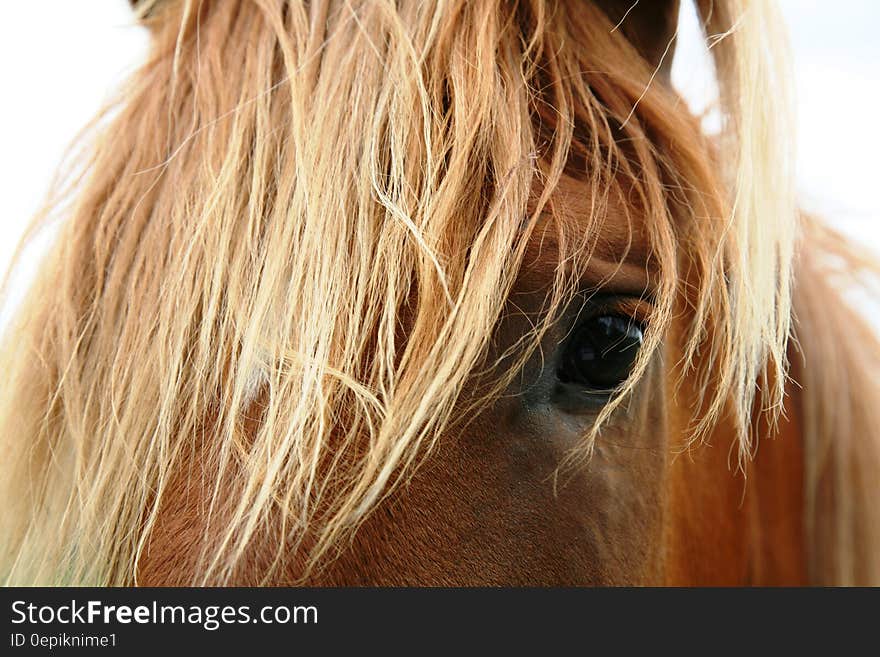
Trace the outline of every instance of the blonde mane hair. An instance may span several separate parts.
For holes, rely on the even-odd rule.
[[[229,581],[254,537],[278,524],[277,565],[292,542],[309,554],[303,573],[341,546],[367,514],[423,460],[445,428],[491,401],[501,384],[471,395],[467,384],[476,371],[492,371],[499,382],[512,375],[574,291],[611,193],[626,188],[633,220],[646,228],[658,270],[657,305],[636,370],[571,461],[587,458],[597,429],[638,380],[668,327],[676,298],[685,297],[692,312],[681,371],[699,378],[704,397],[694,401],[694,441],[725,416],[737,426],[741,463],[752,454],[754,404],[773,416],[782,407],[790,329],[792,269],[798,232],[792,189],[786,49],[773,7],[763,2],[698,2],[718,71],[725,128],[717,143],[701,135],[698,123],[601,12],[588,3],[536,0],[314,2],[161,0],[140,5],[141,18],[152,31],[152,52],[87,138],[90,146],[74,177],[61,232],[0,352],[7,387],[0,403],[2,513],[0,571],[8,583],[130,585],[170,481],[196,457],[213,541],[206,541],[194,583]],[[551,229],[560,246],[544,313],[514,359],[487,363],[487,348],[533,234]],[[574,228],[548,211],[548,201],[562,174],[574,166],[593,183],[595,212]],[[877,425],[876,409],[848,418],[862,431]]]

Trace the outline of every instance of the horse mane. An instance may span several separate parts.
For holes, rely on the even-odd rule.
[[[877,585],[880,581],[880,514],[877,507],[880,500],[880,404],[880,381],[876,375],[880,366],[880,337],[857,307],[868,299],[877,299],[880,264],[873,255],[863,251],[813,217],[803,217],[804,236],[798,254],[794,301],[795,317],[795,356],[792,365],[794,379],[798,382],[805,452],[805,519],[810,580],[820,585]]]
[[[256,535],[279,531],[277,566],[291,540],[309,552],[304,571],[337,548],[389,491],[410,476],[466,401],[472,411],[491,401],[499,385],[467,400],[466,385],[474,371],[494,368],[498,382],[512,375],[574,292],[611,190],[626,188],[633,221],[645,226],[659,271],[658,303],[634,374],[572,459],[586,458],[600,425],[638,381],[670,321],[676,295],[683,295],[694,312],[679,370],[700,380],[703,397],[694,401],[694,441],[724,417],[736,425],[741,463],[754,452],[752,409],[756,401],[772,418],[782,406],[791,320],[791,282],[797,232],[792,190],[785,46],[771,7],[733,0],[697,2],[715,58],[726,130],[716,142],[705,138],[676,95],[653,79],[651,68],[599,10],[588,3],[538,0],[433,3],[217,2],[166,0],[143,4],[141,17],[152,33],[152,53],[96,127],[78,170],[58,238],[0,350],[8,388],[0,401],[1,485],[7,507],[0,522],[0,575],[10,583],[132,584],[169,482],[196,458],[208,534],[194,582],[227,582]],[[543,315],[511,361],[486,363],[487,347],[534,233],[550,224],[560,246]],[[595,213],[573,228],[554,215],[547,202],[562,174],[575,167],[593,183]],[[853,518],[877,511],[873,500],[856,496],[856,482],[835,477],[835,502]],[[855,426],[869,428],[866,410],[878,393],[867,372],[864,387],[844,386]],[[825,364],[831,353],[804,309],[798,339]],[[813,444],[824,444],[842,418],[815,410]],[[813,473],[824,482],[825,461]]]

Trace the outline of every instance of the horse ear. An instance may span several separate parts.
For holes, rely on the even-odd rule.
[[[130,5],[139,19],[142,19],[150,17],[160,0],[129,0]]]
[[[659,76],[669,79],[674,51],[680,4],[679,0],[596,0],[597,5],[627,38],[657,72]]]

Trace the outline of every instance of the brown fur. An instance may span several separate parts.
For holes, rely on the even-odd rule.
[[[735,428],[722,422],[704,443],[684,449],[691,419],[688,379],[681,385],[673,365],[681,360],[682,328],[674,325],[667,338],[665,354],[655,361],[627,413],[620,413],[598,444],[590,465],[555,487],[558,466],[583,429],[566,425],[550,410],[543,414],[530,408],[520,380],[512,384],[500,401],[455,434],[448,435],[408,484],[395,491],[326,565],[306,581],[313,585],[549,585],[582,584],[619,585],[797,585],[809,582],[803,520],[804,486],[798,383],[791,381],[786,411],[776,434],[758,419],[762,441],[746,475],[735,470]],[[198,563],[202,540],[215,541],[203,522],[207,492],[199,489],[201,458],[196,454],[165,496],[165,504],[140,564],[138,582],[145,585],[186,585]],[[619,213],[596,239],[606,251],[592,260],[588,281],[606,281],[606,288],[639,290],[647,285],[647,277],[629,277],[623,268],[609,281],[607,259],[618,262],[623,248],[646,270],[645,237],[621,241]],[[533,256],[512,295],[521,314],[502,325],[497,342],[508,345],[522,332],[524,317],[538,311],[550,273],[542,270],[539,254],[553,248],[548,238],[536,240]],[[262,585],[280,538],[276,527],[269,527],[253,544],[232,582],[238,585]],[[583,215],[586,194],[572,179],[564,179],[553,203],[572,219]],[[300,584],[304,560],[294,552],[286,555],[284,568],[269,583]],[[526,379],[541,368],[535,357],[525,366]],[[548,351],[562,340],[558,332],[544,339]]]
[[[0,353],[9,393],[0,397],[0,498],[0,576],[10,584],[138,584],[859,584],[880,582],[879,342],[844,295],[875,264],[795,212],[786,128],[790,123],[783,41],[770,5],[742,0],[697,0],[717,68],[725,130],[716,140],[704,134],[664,76],[677,2],[639,4],[566,0],[419,2],[145,0],[137,5],[153,36],[153,51],[86,157],[70,215]],[[567,340],[587,313],[626,316],[645,328],[631,371],[608,396],[595,395],[558,377]]]

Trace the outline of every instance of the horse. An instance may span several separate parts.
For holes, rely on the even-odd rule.
[[[69,181],[33,230],[57,220],[57,237],[4,339],[0,359],[7,383],[0,404],[3,501],[0,573],[9,584],[422,586],[685,585],[859,585],[880,583],[880,344],[853,291],[874,289],[878,263],[797,206],[792,181],[791,98],[784,30],[771,3],[745,0],[695,0],[718,80],[721,131],[709,134],[670,83],[679,2],[614,0],[307,0],[140,0],[134,10],[152,38],[149,57],[85,134],[82,155],[62,179]]]

